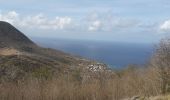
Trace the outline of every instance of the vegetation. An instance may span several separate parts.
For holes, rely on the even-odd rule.
[[[170,94],[170,39],[163,39],[157,47],[153,56],[150,60],[149,63],[144,66],[129,65],[127,68],[119,70],[111,70],[104,68],[105,66],[98,63],[79,58],[80,57],[74,57],[68,54],[62,53],[64,52],[39,47],[35,44],[13,27],[7,23],[0,22],[0,27],[2,28],[0,32],[0,50],[5,51],[6,55],[0,55],[0,100],[121,100],[131,98],[128,100],[170,100],[170,96],[167,94]],[[21,44],[24,40],[26,44]],[[15,33],[14,36],[9,33]],[[26,46],[28,42],[29,46]],[[7,34],[9,36],[4,36]]]
[[[98,77],[92,78],[88,78],[81,76],[81,78],[76,76],[79,74],[69,73],[71,74],[63,74],[57,77],[58,78],[46,79],[38,78],[32,77],[26,80],[19,81],[15,82],[5,82],[1,83],[0,88],[0,99],[3,100],[120,100],[126,98],[137,96],[141,96],[141,98],[147,98],[151,96],[161,95],[160,94],[161,87],[158,86],[162,83],[157,83],[157,77],[151,71],[141,69],[134,68],[130,67],[132,68],[128,68],[125,70],[121,71],[114,75],[114,74],[108,78],[103,78],[102,76]],[[101,73],[101,75],[104,75],[104,73]]]
[[[19,80],[14,82],[1,82],[0,87],[0,100],[121,100],[129,98],[133,98],[135,96],[141,100],[148,100],[150,97],[150,100],[170,100],[169,96],[157,97],[159,99],[153,99],[158,95],[167,95],[170,91],[169,85],[170,81],[169,82],[170,76],[169,72],[170,68],[169,66],[170,58],[170,40],[166,39],[161,41],[154,54],[149,64],[145,67],[138,67],[135,65],[130,65],[124,69],[115,71],[97,72],[91,73],[90,71],[88,74],[78,69],[73,70],[65,73],[59,74],[56,76],[52,76],[49,69],[45,67],[38,69],[40,70],[35,70],[29,78],[23,80]],[[128,99],[131,100],[133,99]]]
[[[129,97],[133,97],[135,95],[139,95],[139,94],[147,97],[149,95],[155,95],[157,94],[151,84],[143,83],[144,79],[139,75],[137,75],[135,71],[130,75],[128,77],[126,72],[120,76],[113,77],[109,79],[103,80],[100,78],[92,78],[85,80],[84,79],[80,80],[79,79],[75,80],[78,76],[66,75],[62,75],[56,79],[55,78],[51,80],[42,80],[30,78],[30,79],[23,81],[19,81],[16,83],[2,83],[0,89],[0,94],[1,92],[0,99],[3,100],[118,100]],[[147,87],[152,86],[149,88]],[[133,76],[136,75],[138,76]]]

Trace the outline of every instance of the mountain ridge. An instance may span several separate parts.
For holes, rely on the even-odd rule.
[[[27,37],[21,32],[9,23],[8,23],[4,21],[0,21],[0,43],[1,47],[4,46],[9,46],[14,47],[26,45],[33,45],[31,46],[35,45],[33,46],[37,45]]]

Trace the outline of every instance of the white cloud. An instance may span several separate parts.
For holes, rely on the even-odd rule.
[[[116,17],[110,15],[110,13],[103,14],[93,13],[92,13],[88,16],[84,18],[83,17],[79,19],[74,19],[70,17],[66,16],[61,17],[57,16],[54,18],[50,18],[41,13],[40,14],[32,15],[24,15],[24,16],[14,11],[10,11],[6,13],[0,13],[0,20],[2,21],[6,21],[16,26],[23,28],[28,28],[46,30],[70,30],[75,31],[75,30],[79,32],[84,31],[110,31],[126,29],[135,29],[136,27],[139,23],[138,21],[124,18]]]
[[[164,23],[160,25],[160,30],[166,32],[170,32],[170,20],[167,20],[163,22]]]
[[[21,18],[20,14],[19,14],[14,11],[11,11],[7,13],[0,14],[0,20],[2,21],[6,21],[14,25],[21,27],[31,28],[46,29],[52,29],[57,30],[55,29],[60,29],[60,30],[68,28],[70,25],[71,27],[72,22],[72,18],[66,16],[64,17],[57,17],[53,19],[50,19],[46,17],[42,14],[38,14],[33,16],[22,16]]]
[[[139,25],[141,24],[138,20],[126,18],[124,18],[116,16],[110,14],[110,12],[102,14],[92,13],[88,16],[87,17],[86,22],[87,20],[87,26],[89,31],[112,31],[116,30],[129,29],[135,29],[136,27],[140,27]]]
[[[97,20],[96,20],[92,22],[91,23],[88,29],[90,31],[94,31],[101,30],[99,29],[103,26],[102,25],[101,21]]]
[[[13,24],[18,20],[19,16],[19,14],[14,11],[11,11],[5,14],[0,14],[0,20],[2,21],[6,21],[12,24]]]

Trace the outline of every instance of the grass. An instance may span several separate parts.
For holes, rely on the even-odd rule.
[[[128,68],[128,69],[113,73],[114,74],[102,73],[95,73],[94,76],[96,77],[85,77],[87,76],[78,71],[73,71],[72,73],[66,74],[61,74],[57,77],[48,79],[44,78],[31,77],[24,80],[22,80],[14,82],[1,82],[0,87],[0,100],[119,100],[135,96],[149,97],[152,96],[159,95],[159,85],[156,84],[154,79],[154,75],[151,76],[150,72],[147,71],[142,69],[142,70],[137,69],[133,68]],[[42,69],[38,75],[45,74],[45,75],[50,73],[44,71],[44,69]]]

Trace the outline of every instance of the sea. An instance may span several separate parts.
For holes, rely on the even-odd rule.
[[[81,40],[62,39],[40,38],[37,38],[33,37],[32,40],[39,45],[44,47],[51,48],[63,51],[67,53],[69,53],[76,56],[80,56],[91,60],[99,61],[99,62],[107,64],[110,68],[123,68],[128,66],[129,65],[136,65],[143,66],[149,62],[149,60],[153,54],[154,49],[154,45],[153,44],[145,43],[132,43],[114,42],[105,42],[99,41]]]

